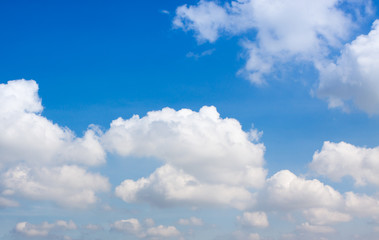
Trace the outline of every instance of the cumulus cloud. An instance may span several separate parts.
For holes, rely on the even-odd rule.
[[[161,225],[157,226],[152,226],[151,223],[153,224],[155,223],[150,221],[153,219],[145,219],[145,225],[141,224],[138,219],[132,218],[131,219],[121,220],[115,222],[111,225],[112,229],[130,234],[135,236],[139,238],[158,239],[163,239],[180,236],[180,232],[173,226],[165,226]]]
[[[247,208],[255,203],[254,194],[243,187],[230,186],[223,184],[208,184],[200,182],[192,176],[187,174],[180,170],[178,170],[169,165],[165,165],[159,168],[147,178],[142,178],[136,181],[132,180],[125,180],[115,190],[116,195],[127,202],[138,202],[143,201],[157,206],[164,207],[178,205],[185,205],[193,207],[204,206],[229,206],[241,209]]]
[[[208,41],[213,43],[222,35],[240,35],[246,33],[255,34],[255,40],[246,40],[243,45],[247,50],[248,59],[245,67],[241,72],[254,83],[261,85],[264,81],[262,76],[272,71],[275,63],[280,63],[295,59],[315,61],[328,55],[329,47],[339,47],[343,41],[348,38],[354,25],[352,18],[340,8],[341,1],[335,0],[330,1],[294,0],[269,1],[259,0],[242,0],[227,2],[222,5],[215,1],[200,0],[197,4],[192,6],[184,5],[177,8],[173,23],[175,27],[188,31],[194,31],[196,39],[200,42]],[[355,5],[366,5],[366,12],[370,12],[370,3],[356,0]],[[347,5],[352,5],[352,1],[343,1]]]
[[[96,202],[95,192],[109,191],[110,186],[106,178],[98,174],[89,173],[85,169],[75,166],[68,166],[66,165],[61,167],[47,168],[31,168],[20,166],[10,169],[1,176],[1,184],[5,189],[6,195],[20,195],[29,199],[42,200],[50,200],[64,206],[77,207],[83,207]]]
[[[330,186],[324,184],[317,179],[309,180],[299,177],[287,170],[282,170],[275,174],[267,180],[267,184],[260,197],[261,204],[270,209],[276,209],[289,211],[294,210],[306,209],[320,207],[328,207],[333,208],[344,204],[344,200],[342,195]]]
[[[38,225],[36,225],[26,222],[20,222],[16,224],[15,231],[28,237],[45,237],[49,235],[50,230],[54,229],[73,230],[77,229],[77,228],[76,224],[72,221],[67,221],[59,220],[54,223],[52,223],[44,222]]]
[[[68,129],[53,123],[41,115],[42,109],[41,100],[38,96],[38,84],[34,81],[17,80],[10,81],[6,84],[0,84],[0,121],[0,146],[1,166],[4,167],[15,163],[24,162],[35,165],[44,164],[71,163],[89,165],[97,165],[105,162],[105,152],[99,142],[99,138],[95,128],[91,128],[87,130],[82,138],[76,137],[73,132]]]
[[[229,204],[233,206],[241,207],[251,201],[252,197],[247,188],[260,188],[265,182],[266,171],[263,167],[264,161],[263,157],[265,149],[264,145],[259,143],[255,144],[249,141],[249,134],[243,131],[238,121],[234,119],[221,118],[215,107],[202,107],[198,113],[187,109],[176,111],[167,107],[159,111],[150,112],[144,117],[135,116],[126,120],[120,118],[112,122],[110,129],[104,134],[103,142],[107,150],[117,153],[123,156],[152,157],[160,160],[165,164],[147,178],[142,178],[136,181],[126,179],[116,190],[116,194],[128,202],[142,200],[153,201],[157,204],[167,202],[212,203]]]
[[[264,228],[269,226],[269,224],[266,213],[264,212],[244,212],[242,216],[238,216],[237,219],[239,222],[241,224],[245,226],[252,227],[257,227]]]
[[[0,197],[2,206],[13,206],[17,204],[8,197],[22,197],[37,200],[49,200],[64,206],[84,207],[96,201],[95,193],[109,190],[110,186],[107,179],[99,175],[88,172],[84,167],[98,165],[105,162],[105,152],[100,143],[100,132],[93,126],[85,132],[83,137],[76,137],[74,133],[68,129],[53,123],[41,115],[43,108],[38,93],[38,86],[35,81],[15,80],[0,85],[0,177],[1,181],[0,186],[1,193]]]
[[[339,181],[343,176],[350,176],[355,180],[355,184],[359,186],[369,183],[379,185],[379,178],[378,174],[379,170],[379,163],[377,160],[379,157],[379,147],[373,148],[358,147],[344,142],[334,143],[327,141],[323,145],[321,151],[316,151],[313,156],[313,159],[310,165],[310,168],[320,175],[326,176],[335,181]]]
[[[370,114],[378,114],[379,112],[379,51],[379,19],[372,24],[372,30],[366,35],[360,35],[353,41],[345,46],[341,52],[341,55],[335,63],[331,63],[327,65],[318,67],[320,71],[320,82],[318,88],[318,96],[327,99],[331,108],[340,107],[347,110],[350,101],[354,103],[359,109]]]

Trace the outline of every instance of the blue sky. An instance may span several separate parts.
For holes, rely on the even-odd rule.
[[[379,200],[377,191],[379,167],[378,137],[379,133],[379,26],[377,1],[350,0],[338,1],[285,0],[203,1],[111,1],[1,1],[0,6],[0,178],[0,239],[261,239],[376,239],[379,234]]]

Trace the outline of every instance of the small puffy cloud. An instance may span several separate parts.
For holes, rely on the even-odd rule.
[[[99,192],[108,191],[110,188],[110,184],[106,178],[98,174],[89,173],[85,169],[75,166],[70,166],[66,165],[62,167],[46,168],[31,168],[20,166],[10,169],[1,176],[1,183],[0,185],[13,195],[20,195],[27,198],[37,200],[45,200],[52,201],[64,206],[75,207],[83,207],[95,203],[97,199],[94,193]]]
[[[343,196],[331,187],[322,183],[318,179],[309,180],[299,177],[287,170],[282,170],[277,173],[267,180],[267,186],[262,192],[260,198],[261,204],[267,208],[271,209],[290,210],[296,210],[320,207],[337,207],[344,203]]]
[[[36,225],[26,222],[20,222],[16,224],[15,230],[16,232],[24,235],[30,237],[45,237],[49,235],[49,231],[53,229],[73,230],[77,229],[77,228],[76,224],[72,221],[68,221],[58,220],[57,222],[53,223],[43,222],[42,224]]]
[[[108,150],[126,157],[130,156],[141,157],[154,157],[165,163],[147,178],[142,178],[136,181],[127,179],[116,190],[116,195],[128,202],[141,200],[155,203],[157,205],[165,205],[174,203],[207,204],[225,204],[240,208],[253,204],[252,195],[246,188],[257,188],[262,187],[265,181],[266,171],[263,167],[264,161],[263,157],[265,149],[264,145],[259,143],[255,144],[249,141],[249,134],[243,131],[239,122],[235,119],[221,118],[215,107],[202,107],[198,113],[188,109],[176,111],[167,107],[159,111],[150,112],[144,117],[135,116],[126,120],[120,118],[112,122],[110,129],[105,133],[102,140]]]
[[[335,181],[339,181],[343,176],[351,176],[355,181],[355,185],[365,185],[368,183],[379,185],[379,163],[377,160],[379,157],[379,147],[373,148],[358,147],[344,142],[334,143],[327,141],[323,144],[321,151],[316,151],[313,156],[313,160],[310,165],[310,168],[320,175],[323,175]]]
[[[179,219],[178,223],[181,225],[189,225],[202,226],[203,224],[203,223],[202,219],[194,217],[190,217],[189,219]]]
[[[297,225],[297,229],[303,231],[314,233],[330,233],[335,232],[335,229],[329,226],[316,225],[312,225],[307,222],[306,222],[302,224],[298,226]]]
[[[25,235],[34,237],[35,236],[47,236],[48,234],[48,230],[43,227],[38,227],[34,225],[30,224],[26,222],[20,222],[16,224],[15,230],[19,233],[21,233]]]
[[[244,226],[253,227],[257,227],[264,228],[269,226],[269,224],[266,213],[264,212],[244,212],[242,216],[238,216],[237,219],[241,225],[242,224]]]
[[[340,56],[335,63],[331,63],[325,66],[319,66],[320,74],[320,82],[318,88],[318,96],[327,99],[331,108],[338,107],[347,108],[346,104],[351,101],[361,110],[370,114],[379,114],[379,108],[379,34],[379,19],[372,24],[372,30],[366,35],[359,36],[349,44],[346,44],[342,51]]]
[[[130,234],[135,235],[139,237],[144,237],[145,235],[145,233],[143,233],[143,230],[141,225],[138,220],[139,219],[132,218],[131,219],[121,220],[117,221],[112,224],[112,229],[119,231],[126,232]]]
[[[111,226],[112,229],[130,234],[135,236],[139,238],[158,239],[162,239],[180,236],[180,232],[173,226],[165,226],[161,225],[157,226],[154,226],[154,221],[151,219],[145,219],[145,225],[140,224],[139,220],[134,218],[130,218],[132,219],[121,220],[114,222]]]
[[[306,218],[311,224],[318,225],[326,225],[341,222],[347,222],[351,220],[353,218],[348,214],[329,210],[325,208],[313,208],[305,210],[304,209],[303,213]]]
[[[341,1],[335,0],[324,1],[298,0],[267,1],[263,0],[230,1],[221,6],[217,1],[209,1],[201,0],[195,5],[184,5],[177,8],[173,23],[175,27],[188,31],[193,31],[199,42],[209,41],[214,42],[222,35],[242,35],[246,33],[255,35],[255,42],[245,40],[243,45],[247,51],[248,58],[245,68],[240,72],[254,83],[263,84],[263,75],[272,71],[275,64],[297,59],[315,61],[328,55],[328,49],[340,46],[342,41],[347,39],[352,29],[355,25],[350,15],[344,12],[340,7]],[[367,5],[366,12],[370,12],[369,3],[359,2],[353,4]],[[354,3],[346,0],[346,6]],[[303,11],[306,9],[312,9],[312,11]]]
[[[170,226],[166,227],[162,225],[160,225],[156,227],[152,227],[147,230],[147,234],[148,236],[157,237],[161,237],[166,238],[179,236],[180,234],[180,233],[174,226]]]
[[[102,226],[94,224],[88,224],[84,226],[85,229],[93,231],[99,230],[103,229]]]

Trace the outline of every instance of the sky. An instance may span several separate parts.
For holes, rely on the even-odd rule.
[[[239,0],[83,1],[42,1],[1,0],[0,8],[0,240],[44,239],[63,240],[214,239],[237,240],[352,240],[356,239],[375,240],[379,238],[379,18],[378,0]]]

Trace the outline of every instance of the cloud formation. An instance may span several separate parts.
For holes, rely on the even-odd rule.
[[[378,174],[379,168],[379,163],[377,160],[379,157],[379,147],[373,148],[358,147],[344,142],[336,143],[325,141],[321,150],[322,151],[316,151],[313,156],[313,159],[309,167],[318,174],[326,176],[334,181],[340,181],[342,177],[349,176],[353,178],[357,186],[365,185],[368,183],[379,185],[379,178]]]
[[[331,63],[325,66],[319,66],[320,74],[320,82],[318,88],[318,96],[322,98],[326,98],[331,108],[339,107],[345,109],[349,108],[349,101],[353,102],[359,109],[370,114],[379,114],[379,108],[379,34],[379,19],[372,24],[372,30],[366,35],[360,35],[355,40],[350,43],[345,45],[341,52],[341,56],[337,59],[335,63]]]
[[[153,157],[162,161],[164,165],[158,169],[147,178],[142,178],[136,181],[126,180],[116,188],[116,195],[128,202],[143,200],[144,201],[151,201],[155,204],[161,205],[185,202],[195,204],[224,204],[242,208],[253,203],[253,196],[246,188],[261,188],[265,181],[266,171],[263,167],[264,161],[263,156],[265,149],[264,145],[260,143],[255,144],[249,141],[249,134],[243,131],[238,121],[234,119],[221,118],[215,107],[202,107],[198,113],[187,109],[176,111],[167,107],[159,111],[150,112],[144,117],[135,116],[126,120],[120,118],[112,122],[110,129],[104,134],[103,142],[107,150],[126,157],[130,156],[141,157]]]
[[[82,207],[96,202],[95,192],[109,191],[110,186],[107,178],[86,171],[85,166],[92,166],[101,164],[105,162],[105,152],[100,143],[100,137],[95,127],[88,129],[82,138],[76,137],[72,131],[53,123],[41,115],[43,108],[38,93],[38,86],[35,81],[16,80],[0,85],[0,140],[0,191],[1,206],[13,206],[18,204],[9,197],[20,197],[38,200],[49,200],[64,206],[77,207]]]
[[[215,1],[200,0],[196,5],[184,5],[176,8],[176,16],[173,21],[174,26],[187,31],[192,30],[199,42],[207,41],[214,42],[222,35],[242,35],[246,33],[255,33],[255,39],[245,40],[243,45],[247,51],[248,58],[245,67],[241,72],[254,83],[261,85],[264,81],[263,75],[267,74],[274,70],[275,64],[297,59],[311,61],[322,59],[329,54],[329,48],[339,47],[343,41],[348,38],[355,24],[350,14],[344,12],[340,7],[341,1],[336,0],[328,1],[296,0],[267,1],[261,0],[242,0],[227,2],[222,5]],[[365,9],[369,11],[369,2],[356,1],[354,4],[367,4]],[[344,1],[346,5],[353,4],[351,1]]]

